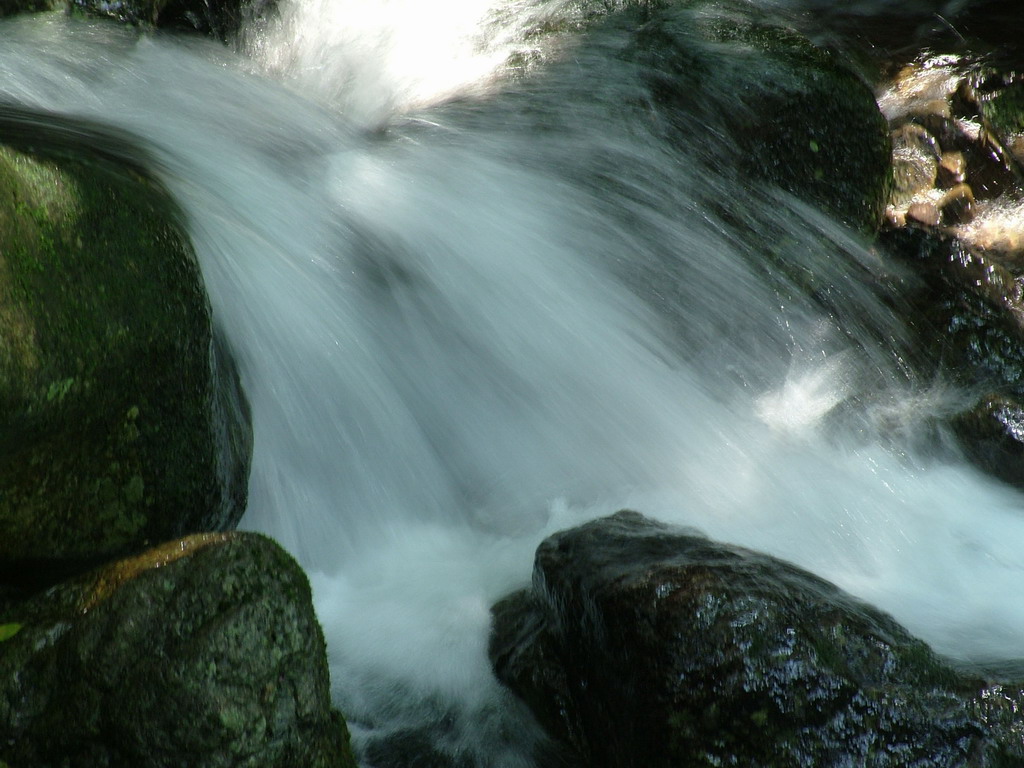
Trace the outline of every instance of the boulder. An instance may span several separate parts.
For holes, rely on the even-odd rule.
[[[643,67],[651,99],[671,135],[677,133],[681,144],[692,144],[695,127],[704,133],[704,146],[718,149],[725,167],[736,166],[742,174],[780,188],[863,232],[874,233],[881,222],[890,184],[890,141],[887,125],[866,82],[833,53],[814,44],[779,19],[746,3],[690,0],[645,13],[626,56]]]
[[[51,124],[38,117],[27,132],[0,121],[0,136],[16,143],[0,147],[0,578],[24,580],[53,578],[190,532],[232,529],[245,509],[252,438],[248,410],[228,349],[214,336],[208,302],[197,262],[177,209],[158,183],[138,166],[87,149],[91,125]]]
[[[331,707],[324,640],[314,614],[308,582],[296,562],[270,539],[254,534],[222,533],[198,535],[171,542],[51,588],[27,601],[8,600],[0,605],[0,764],[15,766],[146,767],[251,768],[354,768],[344,721]]]
[[[537,550],[532,587],[496,604],[490,654],[498,678],[524,699],[552,736],[574,748],[581,764],[598,768],[693,766],[988,766],[1020,764],[1024,753],[1011,713],[1022,697],[1018,686],[993,686],[953,668],[887,616],[820,579],[789,564],[757,552],[713,542],[694,532],[668,527],[627,511],[548,537]]]

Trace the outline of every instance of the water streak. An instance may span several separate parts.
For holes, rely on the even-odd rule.
[[[330,649],[335,692],[371,765],[379,735],[431,728],[439,748],[476,756],[480,765],[527,766],[535,733],[489,672],[485,650],[491,603],[529,579],[533,548],[549,532],[625,506],[791,559],[888,610],[942,651],[963,657],[1024,656],[1024,564],[1018,554],[1024,541],[1020,496],[958,463],[915,455],[911,435],[945,396],[941,386],[922,387],[899,373],[900,324],[880,298],[887,268],[839,226],[794,201],[717,175],[701,124],[683,149],[665,140],[634,110],[637,76],[614,52],[618,37],[581,49],[565,43],[539,80],[504,81],[496,58],[525,43],[519,6],[458,8],[460,25],[442,30],[382,0],[349,17],[350,4],[295,6],[285,12],[289,40],[261,37],[263,61],[241,60],[216,47],[64,19],[6,21],[0,51],[0,98],[37,109],[110,122],[138,137],[187,214],[218,322],[238,359],[253,411],[256,442],[247,526],[273,534],[310,569]],[[800,264],[835,288],[836,305],[824,308],[793,290],[783,271],[765,269],[765,235],[790,244],[780,263]],[[316,36],[298,21],[325,15]],[[450,46],[447,32],[485,44]]]

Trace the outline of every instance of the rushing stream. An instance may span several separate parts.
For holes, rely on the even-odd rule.
[[[272,534],[307,566],[330,650],[334,690],[368,766],[378,736],[424,726],[444,748],[491,766],[525,766],[533,731],[521,708],[495,683],[486,656],[490,604],[528,581],[534,547],[549,532],[625,507],[790,559],[890,612],[942,652],[963,658],[1024,657],[1024,517],[1021,496],[935,448],[928,416],[956,402],[957,393],[939,381],[916,382],[900,365],[903,331],[880,296],[890,271],[837,224],[785,198],[718,175],[704,103],[681,150],[660,139],[638,116],[636,74],[615,55],[615,35],[576,50],[572,38],[547,40],[549,65],[513,79],[502,65],[529,58],[523,30],[552,7],[505,1],[302,0],[285,8],[280,25],[247,34],[243,54],[182,37],[132,35],[113,25],[35,18],[5,22],[0,30],[0,99],[102,122],[135,136],[188,216],[216,318],[239,362],[257,433],[246,527]],[[825,313],[760,264],[763,239],[745,234],[751,222],[790,245],[783,256],[834,287],[834,307]],[[715,110],[732,108],[725,87]]]

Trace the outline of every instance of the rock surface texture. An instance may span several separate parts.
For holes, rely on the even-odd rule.
[[[87,134],[90,126],[36,122],[30,149],[23,114],[0,125],[0,137],[13,138],[16,144],[0,147],[0,570],[6,578],[31,580],[43,574],[56,576],[190,532],[233,528],[245,508],[252,435],[248,411],[231,359],[214,337],[208,302],[195,256],[173,204],[157,183],[132,166],[65,142],[63,137]]]
[[[176,540],[55,587],[29,601],[8,604],[0,610],[0,759],[11,766],[104,766],[218,768],[249,766],[256,768],[339,768],[353,766],[345,723],[331,707],[323,637],[313,611],[308,583],[299,566],[273,542],[259,535],[222,533]]]
[[[692,532],[670,528],[629,511],[548,537],[537,550],[532,590],[518,593],[495,605],[491,655],[498,677],[523,698],[552,736],[573,748],[582,765],[612,768],[639,766],[995,766],[1020,764],[1024,751],[1010,714],[1021,698],[1018,687],[989,685],[955,670],[888,617],[811,574],[763,554],[710,541]]]

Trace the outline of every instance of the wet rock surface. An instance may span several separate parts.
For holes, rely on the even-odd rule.
[[[344,721],[331,707],[323,637],[313,612],[308,582],[296,563],[273,542],[259,535],[223,533],[194,536],[166,544],[55,587],[27,601],[0,600],[0,759],[11,766],[223,766],[340,768],[353,765]]]
[[[725,166],[737,162],[742,176],[774,185],[823,210],[853,228],[872,234],[878,228],[889,188],[890,136],[868,84],[828,50],[815,45],[794,29],[745,3],[692,0],[645,13],[627,56],[645,68],[653,106],[662,116],[669,134],[677,133],[683,143],[690,141],[695,122],[704,126],[708,146],[720,143]],[[755,56],[762,64],[757,76],[738,63]],[[718,100],[724,97],[731,100],[726,110]],[[699,113],[702,104],[707,103],[707,115]]]
[[[245,25],[250,23],[261,24],[278,17],[277,0],[0,0],[0,18],[23,14],[53,12],[111,20],[146,30],[160,29],[197,34],[227,43],[233,43],[242,32]]]
[[[1001,72],[990,63],[956,55],[926,56],[901,69],[879,99],[892,127],[895,186],[887,210],[887,230],[879,237],[879,247],[909,268],[920,283],[907,297],[903,310],[916,337],[915,347],[927,374],[955,382],[968,397],[949,422],[962,452],[982,469],[1013,485],[1024,485],[1024,448],[1019,416],[1024,398],[1024,302],[1024,243],[1021,232],[1021,166],[1014,149],[1024,118],[1016,90],[1019,77],[1013,70]]]
[[[246,23],[263,20],[276,15],[276,0],[65,0],[70,10],[90,16],[111,19],[143,28],[157,28],[196,33],[225,42],[232,41]]]
[[[716,543],[693,532],[670,528],[629,511],[551,536],[538,547],[532,587],[496,604],[490,655],[498,677],[524,699],[550,734],[573,748],[584,766],[767,766],[772,765],[975,766],[1013,765],[1024,758],[1024,749],[1010,722],[1013,703],[1021,698],[1017,686],[993,685],[956,671],[887,616],[808,573],[761,553]]]
[[[190,532],[231,529],[245,509],[252,436],[248,410],[229,352],[214,337],[208,303],[196,260],[174,205],[156,182],[134,165],[89,151],[86,140],[73,149],[66,136],[88,134],[87,125],[46,126],[45,117],[20,115],[0,125],[0,135],[14,143],[0,147],[0,536],[0,576],[20,582],[61,578],[76,569]]]

